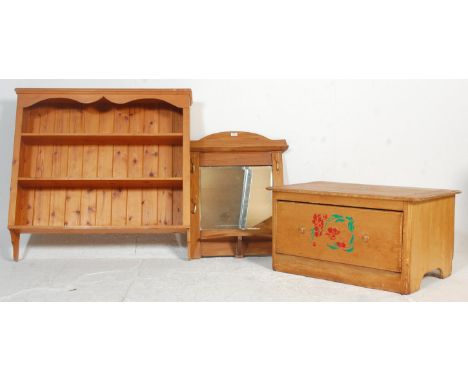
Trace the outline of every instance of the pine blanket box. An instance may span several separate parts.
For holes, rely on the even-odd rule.
[[[313,182],[302,184],[273,187],[273,270],[336,281],[355,285],[407,294],[417,291],[424,276],[434,271],[439,278],[446,278],[451,274],[454,242],[454,211],[455,195],[460,191],[450,190],[394,187],[325,182]]]

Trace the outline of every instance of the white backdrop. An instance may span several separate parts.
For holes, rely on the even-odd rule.
[[[258,133],[274,139],[285,138],[291,147],[285,154],[285,182],[292,183],[319,180],[422,187],[468,189],[468,80],[78,80],[0,80],[0,126],[1,130],[0,193],[0,250],[4,256],[11,251],[7,227],[8,202],[16,101],[14,87],[190,87],[194,93],[191,120],[191,139],[197,139],[211,133],[228,130],[243,130]],[[462,238],[468,237],[468,194],[463,193],[456,198],[456,241],[459,246]]]

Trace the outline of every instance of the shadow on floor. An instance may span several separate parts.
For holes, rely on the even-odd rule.
[[[129,235],[93,235],[89,234],[71,235],[43,235],[37,234],[21,240],[20,258],[24,259],[31,255],[40,254],[41,256],[52,257],[61,256],[62,254],[74,257],[81,255],[98,257],[102,256],[107,257],[129,257],[143,255],[164,253],[164,255],[172,258],[187,259],[186,239],[185,235],[177,234],[137,235],[127,234]]]
[[[247,256],[241,259],[238,260],[243,261],[248,261],[248,262],[256,264],[258,266],[260,266],[270,270],[272,270],[272,259],[271,255],[261,255],[257,256]]]

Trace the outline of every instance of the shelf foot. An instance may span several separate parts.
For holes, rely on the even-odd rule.
[[[10,231],[12,247],[13,247],[13,259],[16,263],[17,262],[19,261],[19,251],[20,237],[20,233],[16,231]]]

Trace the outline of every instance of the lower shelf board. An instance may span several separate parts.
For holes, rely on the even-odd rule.
[[[144,234],[167,233],[186,233],[190,227],[187,226],[179,225],[169,226],[159,225],[137,226],[133,227],[127,226],[72,226],[68,227],[56,226],[34,226],[24,225],[22,226],[10,226],[8,227],[10,231],[14,231],[20,233],[43,234],[115,234]]]
[[[248,229],[244,230],[238,229],[205,229],[200,231],[200,236],[201,240],[207,240],[225,238],[248,237],[269,238],[270,240],[272,236],[271,231],[259,230],[252,230]]]
[[[239,248],[237,239],[230,241],[230,238],[226,238],[219,241],[200,241],[200,253],[202,257],[223,257],[225,256],[230,257],[239,255]],[[246,256],[271,256],[272,250],[272,244],[271,240],[259,240],[256,238],[253,240],[249,240],[243,241],[244,246],[243,255]]]

